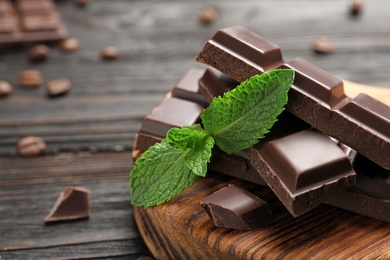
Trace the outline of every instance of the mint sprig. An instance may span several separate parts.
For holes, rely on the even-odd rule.
[[[288,99],[287,94],[294,80],[294,70],[281,69],[254,76],[241,84],[236,88],[228,92],[222,97],[214,98],[210,106],[203,111],[201,118],[204,128],[199,124],[170,129],[167,133],[166,138],[160,143],[155,144],[145,151],[135,163],[134,167],[130,174],[131,201],[133,205],[147,207],[162,204],[193,184],[200,176],[205,177],[207,170],[207,165],[210,160],[214,143],[221,149],[228,153],[235,153],[248,148],[257,143],[259,138],[263,138],[277,120],[277,116],[283,111]]]
[[[294,80],[294,70],[277,70],[272,72],[254,76],[250,79],[242,82],[240,86],[228,92],[222,97],[215,98],[209,107],[205,109],[201,116],[204,127],[213,136],[218,147],[224,151],[231,154],[253,146],[261,137],[262,139],[276,121],[279,114],[284,110],[284,106],[288,101],[287,93]]]

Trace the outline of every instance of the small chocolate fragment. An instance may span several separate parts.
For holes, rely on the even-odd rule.
[[[47,147],[45,142],[42,138],[34,136],[28,136],[30,137],[25,137],[20,140],[17,144],[17,151],[19,155],[28,157],[42,154],[46,149]]]
[[[213,22],[217,19],[218,15],[218,13],[215,8],[209,7],[208,8],[204,8],[199,14],[199,20],[204,24],[209,24]]]
[[[334,51],[334,47],[333,43],[329,40],[322,37],[316,39],[315,40],[312,46],[313,51],[319,54],[328,54],[333,52]]]
[[[69,92],[69,91],[71,88],[71,82],[67,79],[63,78],[58,79],[52,80],[48,82],[46,87],[47,93],[49,96],[54,97],[64,95]]]
[[[37,70],[24,70],[26,71],[22,71],[19,75],[19,85],[28,88],[35,88],[41,85],[43,80],[43,78],[41,72]]]
[[[107,46],[102,49],[100,55],[102,59],[107,60],[114,60],[118,58],[119,52],[116,47],[111,46]]]
[[[68,38],[61,41],[60,40],[59,46],[62,51],[67,52],[73,52],[79,49],[80,47],[80,43],[78,39],[76,38]]]
[[[187,71],[183,77],[178,81],[172,90],[172,96],[178,98],[195,102],[205,107],[209,105],[210,103],[206,101],[205,97],[200,92],[200,86],[199,81],[205,73],[205,69],[193,68]]]
[[[57,200],[54,206],[48,215],[44,219],[45,223],[52,222],[63,221],[80,219],[84,218],[88,218],[90,214],[90,191],[87,189],[79,187],[68,187],[62,191]]]
[[[12,85],[8,82],[3,80],[0,80],[0,97],[5,97],[11,94],[13,90],[13,89]]]
[[[349,7],[350,15],[355,17],[360,15],[362,13],[364,4],[362,0],[352,0],[350,4],[350,9]]]
[[[214,226],[239,230],[250,230],[258,227],[270,221],[272,217],[271,209],[267,203],[249,192],[234,185],[229,185],[203,198],[200,203],[214,223]]]
[[[249,160],[260,175],[264,179],[293,216],[299,216],[309,211],[324,201],[327,197],[331,196],[341,190],[345,190],[355,183],[355,173],[348,157],[328,136],[314,129],[308,129],[281,138],[275,139],[264,144],[262,139],[259,144],[246,150],[247,155]]]
[[[32,46],[28,51],[28,57],[30,61],[36,62],[40,62],[45,60],[49,57],[50,53],[50,50],[48,46],[43,44],[37,44],[39,45]]]

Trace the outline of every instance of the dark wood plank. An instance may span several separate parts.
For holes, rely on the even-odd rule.
[[[78,8],[70,0],[56,2],[71,35],[79,39],[82,45],[80,50],[74,53],[63,53],[53,46],[51,59],[41,64],[32,64],[27,61],[25,49],[17,49],[0,54],[0,78],[7,80],[15,85],[14,95],[0,101],[0,155],[15,155],[14,145],[19,137],[28,133],[41,135],[50,142],[49,153],[55,153],[62,150],[73,151],[88,149],[94,151],[114,150],[122,144],[127,144],[121,149],[130,150],[135,131],[129,131],[128,135],[121,134],[124,129],[132,129],[138,126],[142,118],[188,69],[202,65],[195,62],[193,58],[217,29],[238,24],[243,25],[280,45],[286,60],[300,56],[339,77],[366,84],[389,87],[388,46],[390,17],[385,7],[390,4],[385,1],[366,1],[362,16],[356,19],[348,16],[348,4],[344,1],[312,1],[308,0],[292,1],[279,1],[277,6],[270,0],[260,2],[251,0],[239,1],[175,1],[163,2],[154,0],[136,1],[116,0],[112,1],[96,0],[85,8]],[[22,89],[17,84],[17,77],[20,71],[29,68],[40,69],[46,81],[59,77],[69,77],[74,86],[67,96],[53,100],[47,98],[43,87],[33,90]],[[82,142],[88,134],[88,127],[82,134],[80,122],[69,123],[64,129],[64,134],[51,129],[49,120],[70,118],[86,119],[96,118],[108,120],[93,128],[105,133],[98,137]],[[309,47],[317,36],[325,36],[335,43],[336,51],[329,55],[315,55]],[[198,21],[198,12],[209,5],[218,9],[219,15],[215,23],[204,25]],[[99,59],[99,50],[105,45],[115,45],[120,51],[120,58],[115,61],[105,62]],[[119,115],[124,117],[123,121],[117,123],[118,128],[107,130],[113,121],[108,118]],[[41,121],[43,131],[37,130],[31,119]],[[14,122],[26,126],[23,130],[12,128]],[[69,138],[69,143],[65,146],[63,137]]]
[[[48,259],[54,256],[64,259],[124,256],[134,259],[141,255],[148,255],[148,251],[138,233],[133,216],[132,208],[129,202],[128,176],[132,166],[131,153],[101,153],[92,155],[91,153],[67,153],[55,156],[44,156],[26,159],[17,157],[11,158],[0,157],[0,228],[1,232],[0,243],[0,256],[4,259]],[[80,186],[91,190],[91,204],[92,212],[89,219],[45,225],[43,219],[50,210],[62,190],[69,186]]]

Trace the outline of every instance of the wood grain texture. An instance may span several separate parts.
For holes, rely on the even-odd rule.
[[[184,74],[190,67],[203,67],[193,59],[209,38],[220,28],[240,24],[280,45],[286,60],[301,57],[336,76],[347,80],[375,86],[390,87],[389,47],[390,17],[387,10],[390,5],[386,0],[365,0],[363,14],[355,19],[348,15],[348,2],[336,0],[321,1],[303,0],[293,1],[281,0],[276,7],[273,0],[257,1],[253,0],[235,1],[230,0],[218,1],[207,0],[197,1],[162,1],[152,0],[138,1],[116,0],[109,1],[95,0],[85,8],[79,8],[70,0],[55,1],[71,36],[79,39],[81,43],[80,51],[65,54],[52,45],[51,55],[47,62],[37,64],[28,62],[26,50],[16,49],[0,53],[0,79],[8,81],[14,85],[14,93],[8,98],[0,99],[0,155],[16,155],[15,146],[18,139],[29,134],[39,135],[48,142],[48,154],[56,154],[62,151],[131,151],[135,134],[143,117]],[[69,77],[73,86],[68,95],[55,99],[46,98],[44,86],[33,90],[22,89],[17,83],[18,75],[23,69],[40,69],[46,82],[59,77]],[[316,55],[311,49],[311,44],[319,36],[323,36],[335,43],[335,52],[328,55]],[[218,12],[218,20],[206,26],[198,21],[198,13],[207,6],[213,6]],[[113,44],[120,52],[120,59],[113,61],[102,61],[99,56],[100,48]]]
[[[166,203],[156,207],[142,208],[134,207],[134,215],[142,236],[154,256],[158,259],[388,259],[390,244],[390,224],[329,206],[321,205],[314,210],[298,218],[293,218],[275,197],[270,189],[227,177],[210,173],[208,177],[198,180],[193,186]],[[246,188],[270,204],[274,215],[272,222],[259,228],[249,231],[239,231],[215,227],[210,219],[200,205],[201,198],[231,183]]]
[[[93,257],[135,259],[150,254],[142,240],[135,225],[132,209],[129,202],[128,175],[132,166],[131,153],[101,153],[92,155],[91,153],[63,153],[56,156],[43,156],[29,159],[0,157],[0,253],[1,259],[50,259],[55,258],[68,259],[95,258]],[[88,219],[50,224],[45,225],[43,219],[53,206],[61,191],[67,186],[81,186],[91,190],[91,215]]]

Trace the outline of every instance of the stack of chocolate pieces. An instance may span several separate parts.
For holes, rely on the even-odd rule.
[[[67,37],[68,33],[66,28],[52,0],[20,0],[16,1],[4,0],[0,0],[0,47],[13,46],[19,44],[43,42],[49,42],[58,41]]]
[[[270,187],[293,216],[299,216],[324,203],[384,221],[390,222],[390,107],[367,95],[362,94],[352,99],[345,95],[342,81],[300,58],[285,62],[278,46],[241,26],[235,26],[218,31],[199,53],[195,60],[212,66],[205,69],[194,68],[188,71],[172,90],[145,118],[137,135],[134,150],[138,155],[155,143],[161,141],[171,127],[180,127],[200,122],[199,116],[215,96],[219,96],[254,75],[280,68],[288,68],[295,71],[295,80],[289,94],[288,104],[269,134],[255,146],[237,154],[229,155],[215,148],[208,169],[221,173]],[[254,199],[240,192],[241,206],[233,205],[226,207],[228,200],[235,201],[228,196],[222,201],[220,195],[202,199],[202,205],[206,208],[214,207],[222,210],[216,211],[235,213],[234,219],[248,220],[248,212],[254,212],[258,215],[258,210],[241,209],[247,205],[254,205]],[[239,229],[254,227],[253,223],[246,221]],[[267,214],[268,207],[262,206]],[[225,216],[212,216],[219,219]]]

